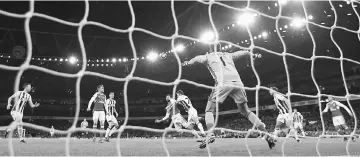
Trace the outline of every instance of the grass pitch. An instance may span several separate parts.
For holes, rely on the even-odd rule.
[[[253,156],[282,156],[282,143],[285,142],[284,147],[284,152],[286,156],[318,156],[316,145],[318,139],[312,138],[301,139],[301,143],[297,143],[294,139],[289,138],[289,139],[282,138],[277,141],[276,147],[270,150],[265,140],[259,139],[247,139],[248,145]],[[62,139],[26,139],[28,143],[24,144],[20,143],[18,139],[12,139],[15,156],[66,156],[66,139],[60,138]],[[77,139],[71,138],[69,145],[69,152],[71,156],[118,156],[117,149],[116,139],[112,139],[111,142],[103,142],[105,143],[94,142],[90,139]],[[120,139],[120,146],[119,146],[122,156],[165,156],[167,155],[163,147],[161,139]],[[209,145],[210,149],[210,154],[213,156],[248,156],[250,155],[246,146],[246,139],[216,139],[215,143]],[[169,152],[170,156],[209,156],[207,149],[198,149],[199,144],[193,139],[166,139],[165,144]],[[346,143],[342,142],[341,138],[323,138],[319,144],[319,151],[321,156],[347,156]],[[348,147],[350,155],[355,156],[360,156],[360,141],[358,138],[356,142],[350,142]],[[11,155],[9,151],[8,143],[8,139],[0,139],[0,156],[7,156]]]

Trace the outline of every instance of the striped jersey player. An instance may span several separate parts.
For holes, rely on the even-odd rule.
[[[37,107],[41,104],[37,103],[34,104],[32,101],[31,95],[29,93],[31,92],[32,88],[31,84],[27,83],[26,82],[23,86],[23,91],[18,91],[8,98],[8,102],[7,109],[10,109],[12,105],[11,106],[11,102],[14,98],[14,105],[11,110],[11,115],[14,121],[21,123],[22,121],[24,108],[27,103],[32,107]],[[20,142],[25,143],[24,136],[25,136],[25,132],[22,125],[18,125],[17,129],[18,131],[18,135],[20,139]],[[5,138],[10,130],[11,132],[11,129],[8,129],[5,134]]]
[[[192,125],[192,130],[195,124],[196,125],[200,131],[203,137],[204,135],[205,137],[205,133],[203,127],[203,126],[199,121],[199,119],[197,111],[193,106],[190,99],[186,96],[182,90],[178,90],[176,93],[177,95],[177,99],[176,103],[179,105],[183,106],[183,107],[188,114],[188,123]]]
[[[110,92],[109,97],[109,99],[107,99],[105,105],[107,109],[108,107],[106,117],[108,123],[108,127],[105,136],[105,141],[109,142],[109,138],[112,134],[112,130],[113,128],[117,129],[119,126],[118,122],[116,118],[117,116],[118,118],[118,113],[115,106],[116,104],[116,100],[114,100],[114,92]]]
[[[205,113],[205,119],[208,130],[212,130],[215,124],[214,117],[214,112],[216,112],[216,106],[222,104],[228,96],[232,97],[240,111],[242,115],[243,115],[250,120],[252,124],[254,124],[257,129],[261,131],[266,132],[265,125],[248,107],[247,101],[248,102],[243,82],[242,82],[235,65],[234,61],[242,57],[251,54],[247,51],[238,51],[233,53],[219,52],[213,52],[212,46],[210,46],[210,53],[203,55],[199,55],[193,58],[189,61],[186,61],[181,65],[185,66],[194,65],[192,64],[200,63],[206,66],[211,74],[215,82],[215,86],[212,92],[209,97],[206,108]],[[207,143],[211,143],[215,141],[214,133],[208,133],[208,142],[204,141],[200,146],[200,148],[205,148]],[[275,145],[271,136],[266,135],[266,140],[270,148],[273,148]]]
[[[298,130],[302,131],[301,132],[303,137],[305,137],[305,133],[303,129],[303,117],[301,113],[296,110],[298,109],[294,108],[293,111],[292,116],[291,116],[293,120],[293,126],[297,133]]]
[[[334,125],[336,129],[340,135],[346,135],[351,133],[352,132],[350,128],[346,125],[344,117],[340,110],[340,108],[342,108],[346,110],[351,117],[353,117],[353,115],[351,111],[343,104],[333,99],[330,95],[326,101],[327,102],[326,107],[323,111],[323,113],[327,113],[330,110],[332,114],[332,120]],[[344,137],[344,141],[347,141],[348,137]],[[352,140],[355,141],[355,139],[356,138],[352,137]]]
[[[101,130],[104,130],[105,116],[105,112],[103,111],[108,109],[106,108],[105,107],[106,96],[104,93],[104,86],[102,85],[98,85],[97,90],[97,91],[89,101],[87,111],[88,111],[92,110],[90,109],[94,101],[93,116],[93,129],[97,129],[98,120],[100,122],[100,126]],[[95,133],[94,132],[93,142],[95,142],[97,134]],[[102,136],[100,133],[100,141],[98,142],[103,142]]]
[[[279,111],[278,118],[277,116],[276,122],[275,129],[273,134],[275,138],[278,137],[278,136],[281,131],[281,126],[284,125],[288,128],[290,133],[293,133],[295,137],[298,142],[300,141],[296,132],[293,127],[292,122],[293,124],[292,117],[292,110],[290,101],[286,98],[280,93],[279,93],[277,88],[275,87],[271,87],[270,94],[271,95],[273,96],[274,100],[276,106]]]

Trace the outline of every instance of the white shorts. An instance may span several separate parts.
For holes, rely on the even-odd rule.
[[[334,126],[344,125],[345,124],[345,120],[343,116],[336,116],[332,118]]]
[[[15,111],[11,111],[11,115],[14,121],[22,121],[23,115],[23,113]]]
[[[106,117],[108,124],[110,124],[117,125],[118,123],[117,118],[116,120],[115,116],[111,115],[106,115]]]
[[[188,113],[188,123],[198,124],[199,123],[197,110],[196,109],[192,107],[193,108],[189,108]]]
[[[182,126],[186,128],[188,127],[187,121],[183,118],[181,114],[177,113],[179,114],[177,114],[173,116],[172,117],[172,121],[176,129],[182,129]]]
[[[290,127],[292,123],[291,117],[290,114],[279,114],[277,118],[277,122],[280,122],[286,124],[287,127]]]
[[[303,127],[302,123],[298,122],[296,122],[293,124],[295,130],[296,129],[303,129]]]
[[[105,112],[103,111],[93,111],[93,121],[99,121],[97,120],[101,121],[105,121]]]

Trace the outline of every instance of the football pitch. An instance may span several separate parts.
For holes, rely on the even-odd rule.
[[[275,148],[270,150],[265,140],[259,139],[247,139],[248,145],[253,156],[282,156],[282,142],[285,142],[284,147],[285,156],[318,156],[316,146],[317,142],[317,138],[307,138],[298,143],[293,139],[280,138]],[[15,156],[66,156],[66,139],[61,138],[59,139],[27,139],[26,144],[20,143],[18,139],[12,139]],[[113,139],[109,142],[99,143],[98,140],[94,142],[90,139],[79,139],[71,138],[69,145],[69,152],[71,156],[117,156],[117,148],[116,139]],[[122,156],[167,156],[162,144],[162,139],[120,139],[120,150]],[[246,147],[246,139],[216,139],[215,143],[209,145],[211,156],[249,156],[249,153]],[[165,142],[170,156],[209,156],[207,149],[198,149],[199,143],[198,144],[195,139],[166,139]],[[346,147],[346,142],[342,142],[341,138],[323,138],[319,144],[319,151],[321,156],[347,156]],[[356,142],[350,142],[348,148],[351,156],[360,156],[360,141],[358,138]],[[8,139],[0,139],[0,156],[9,156]]]

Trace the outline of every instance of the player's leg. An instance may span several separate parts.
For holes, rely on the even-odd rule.
[[[299,128],[301,132],[303,137],[306,137],[303,127],[302,123],[299,123],[298,129]]]
[[[20,139],[20,142],[25,143],[24,137],[25,135],[25,130],[23,128],[22,124],[22,120],[23,116],[22,113],[18,112],[16,114],[16,121],[21,124],[18,125],[18,135]]]
[[[233,88],[229,95],[230,96],[234,99],[235,103],[236,103],[241,115],[245,116],[253,125],[256,129],[262,131],[266,139],[269,144],[270,148],[274,146],[273,139],[264,133],[267,132],[265,125],[259,118],[259,117],[250,110],[247,103],[248,102],[245,90],[242,88]],[[237,85],[238,87],[242,87],[244,85]]]
[[[334,125],[339,135],[345,135],[346,133],[346,129],[347,129],[349,128],[345,128],[348,127],[345,125],[346,127],[344,127],[343,124],[345,124],[345,122],[343,118],[343,116],[337,116],[332,118],[333,122]],[[347,141],[348,139],[349,138],[345,137],[344,136],[343,141]]]
[[[104,128],[105,124],[105,112],[103,111],[99,113],[101,114],[99,116],[100,126],[100,130],[103,131],[105,127]],[[100,142],[103,142],[103,133],[101,133],[99,134],[100,138]]]
[[[277,138],[281,131],[281,127],[285,122],[285,117],[284,119],[283,115],[279,114],[277,118],[275,128],[273,134],[274,138]]]
[[[108,123],[108,127],[106,131],[105,137],[105,141],[109,142],[109,137],[112,135],[110,134],[112,129],[115,127],[114,120],[112,117],[113,116],[105,116],[108,118],[106,118]]]
[[[191,108],[188,113],[189,114],[188,117],[188,122],[193,122],[196,126],[197,124],[197,126],[200,131],[203,137],[204,135],[205,137],[205,134],[203,126],[199,121],[197,110],[193,108]]]
[[[98,111],[94,111],[93,114],[93,129],[94,131],[98,128],[97,127],[99,116],[99,112]],[[93,132],[93,141],[94,143],[97,135],[97,132]]]
[[[297,131],[295,127],[293,126],[295,125],[289,124],[292,122],[288,122],[288,124],[286,124],[289,128],[290,130],[289,135],[293,135],[294,137],[297,141],[298,142],[301,140],[299,139]]]
[[[110,130],[109,137],[111,137],[114,132],[118,129],[120,128],[119,124],[117,120],[114,116],[112,116],[113,120],[114,127]]]
[[[209,130],[210,132],[209,134],[213,136],[214,135],[212,130],[210,130],[215,124],[214,113],[216,112],[217,102],[219,106],[220,104],[224,103],[223,102],[229,94],[231,89],[223,86],[219,86],[212,90],[212,92],[209,97],[206,107],[205,112],[205,120],[208,132]]]
[[[7,136],[12,130],[10,127],[5,131],[4,138],[7,138]],[[13,121],[16,121],[16,116],[14,111],[11,111],[10,115],[12,116]]]

